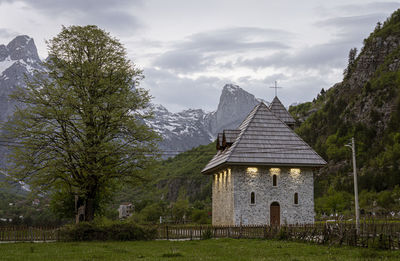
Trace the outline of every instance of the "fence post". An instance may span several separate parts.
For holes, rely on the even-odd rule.
[[[166,239],[169,240],[169,234],[168,229],[168,225],[165,226],[166,230]]]
[[[265,224],[263,227],[263,236],[265,240],[267,237],[267,227]]]

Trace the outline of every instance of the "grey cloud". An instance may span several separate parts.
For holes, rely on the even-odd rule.
[[[191,50],[175,50],[173,51],[169,51],[161,55],[156,61],[155,65],[162,68],[167,69],[173,69],[179,71],[191,72],[193,71],[200,70],[210,65],[211,61],[198,52]]]
[[[0,38],[9,38],[16,35],[18,34],[16,33],[4,28],[0,28]]]
[[[187,41],[182,44],[179,48],[196,50],[204,52],[210,52],[221,51],[223,52],[240,51],[252,49],[285,49],[289,48],[287,45],[282,43],[282,39],[288,39],[292,34],[286,31],[273,29],[252,27],[238,27],[236,28],[231,28],[212,31],[195,34],[188,37]],[[281,41],[269,40],[271,39],[278,39]]]
[[[368,35],[374,28],[377,22],[381,21],[386,18],[387,14],[381,13],[372,13],[374,14],[362,15],[358,16],[336,17],[320,21],[314,24],[319,27],[326,27],[338,30],[337,37],[349,41],[353,41],[361,39],[368,36]]]
[[[165,70],[157,70],[153,68],[145,68],[144,73],[146,77],[142,83],[142,87],[149,89],[151,94],[155,97],[153,102],[165,105],[169,109],[176,112],[188,108],[202,108],[209,111],[214,110],[216,105],[218,102],[220,90],[229,79],[222,79],[215,77],[200,77],[196,79],[192,79],[178,76]]]
[[[287,45],[282,43],[284,39],[288,39],[292,34],[288,32],[280,30],[269,29],[250,27],[240,27],[234,28],[224,29],[194,34],[186,38],[183,42],[175,43],[173,49],[162,54],[154,60],[154,65],[166,69],[181,72],[190,72],[203,69],[210,66],[225,66],[229,67],[233,64],[225,63],[221,63],[217,64],[215,61],[217,58],[232,54],[237,54],[242,52],[258,50],[280,50],[290,48]],[[281,42],[274,40],[278,38]]]
[[[294,53],[283,50],[274,53],[268,56],[253,58],[254,59],[237,58],[237,65],[252,68],[256,70],[268,67],[283,67],[309,69],[316,69],[322,71],[328,71],[335,68],[344,69],[346,63],[349,50],[354,47],[360,47],[361,43],[361,39],[366,38],[373,29],[377,22],[382,20],[382,17],[386,17],[386,14],[376,13],[374,14],[343,17],[334,17],[316,22],[315,26],[337,31],[336,38],[327,43],[315,45],[302,49]]]
[[[275,80],[279,81],[277,85],[283,88],[278,89],[278,95],[281,101],[287,106],[295,102],[304,102],[312,100],[322,88],[327,89],[333,85],[325,80],[325,75],[322,74],[317,76],[306,75],[308,74],[301,72],[295,75],[278,74],[270,75],[262,79],[256,79],[249,77],[242,78],[236,83],[241,87],[252,93],[257,97],[267,101],[271,101],[275,95],[274,89],[270,88]]]
[[[69,1],[61,0],[0,0],[0,3],[6,2],[8,3],[19,2],[23,2],[36,9],[43,10],[50,12],[67,12],[73,10],[86,10],[87,12],[101,10],[109,8],[113,9],[117,7],[139,6],[143,4],[143,0],[112,0],[114,1],[106,0],[67,0]]]
[[[374,2],[359,4],[354,4],[342,5],[335,8],[335,11],[338,12],[350,14],[359,13],[364,12],[362,13],[390,12],[394,11],[400,7],[400,2],[391,1],[389,2]]]
[[[309,69],[316,69],[320,70],[330,68],[342,68],[346,62],[348,50],[353,47],[352,43],[338,41],[336,42],[316,45],[301,49],[295,53],[290,53],[285,51],[277,52],[272,55],[250,59],[244,58],[238,58],[236,64],[239,66],[249,67],[256,70],[268,67],[278,68]]]
[[[129,12],[141,6],[143,2],[142,0],[115,0],[111,1],[107,0],[70,0],[66,1],[60,0],[19,0],[25,3],[31,8],[43,12],[47,15],[57,17],[63,15],[73,18],[74,23],[81,24],[95,24],[108,30],[116,31],[122,34],[129,34],[143,26],[137,18]],[[4,0],[0,0],[0,2],[16,2],[18,1]]]

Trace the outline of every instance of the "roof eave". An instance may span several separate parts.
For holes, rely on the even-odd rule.
[[[230,165],[237,166],[262,166],[281,167],[305,167],[316,168],[320,168],[324,167],[327,163],[316,164],[294,163],[269,163],[249,162],[225,162],[213,167],[208,169],[204,169],[200,172],[204,175],[207,175],[212,174],[211,173]]]

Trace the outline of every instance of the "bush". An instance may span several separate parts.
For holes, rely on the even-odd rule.
[[[277,239],[280,240],[288,240],[289,238],[289,236],[286,226],[282,226],[281,228],[280,226],[280,229],[277,235]]]
[[[205,229],[201,236],[201,239],[204,240],[210,239],[214,236],[213,235],[212,231],[210,227],[207,227],[206,231]]]
[[[155,238],[157,233],[156,227],[148,226],[140,226],[136,224],[131,222],[115,221],[110,221],[104,223],[94,222],[90,223],[88,222],[84,222],[77,224],[71,225],[67,225],[61,228],[60,231],[61,238],[66,241],[86,241],[109,240],[123,241],[134,240],[150,240]]]
[[[209,221],[211,221],[206,210],[194,209],[191,216],[192,222],[199,224],[207,224],[212,223]]]

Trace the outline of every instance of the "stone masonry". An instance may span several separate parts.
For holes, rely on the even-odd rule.
[[[305,224],[314,222],[313,171],[309,168],[295,168],[283,167],[279,168],[275,167],[271,168],[267,167],[232,167],[219,172],[213,175],[213,225],[261,225],[270,224],[270,206],[274,201],[280,204],[280,224]],[[273,174],[277,175],[277,186],[273,186]],[[251,193],[255,192],[255,203],[251,205]],[[294,193],[298,193],[298,204],[294,204]]]

